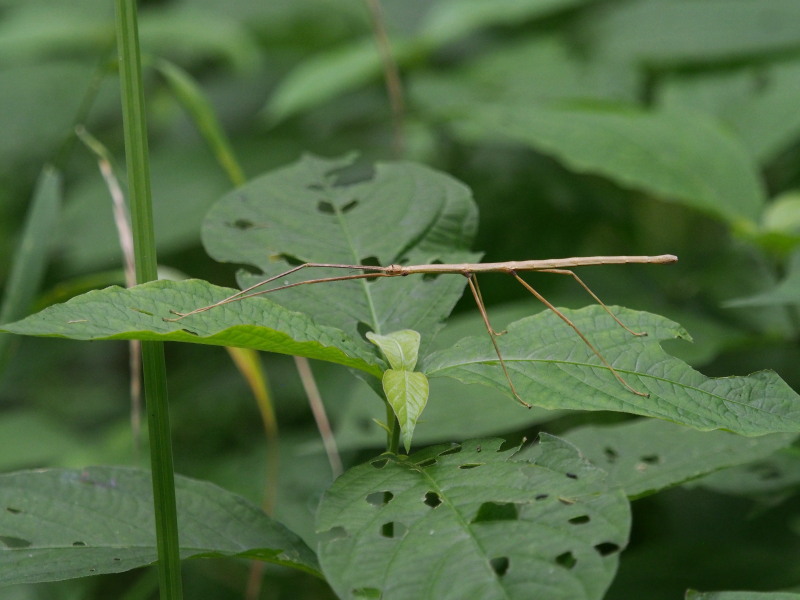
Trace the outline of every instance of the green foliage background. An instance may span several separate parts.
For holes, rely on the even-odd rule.
[[[601,267],[581,272],[598,295],[611,303],[668,316],[690,331],[695,344],[677,341],[662,345],[707,376],[743,375],[772,368],[795,390],[800,389],[797,305],[800,299],[800,7],[795,0],[594,0],[383,0],[385,18],[406,88],[405,157],[450,174],[471,187],[481,214],[474,246],[486,261],[610,254],[678,254],[678,265]],[[332,157],[359,150],[362,168],[393,157],[391,115],[366,9],[362,1],[164,0],[141,4],[141,35],[151,67],[164,58],[184,68],[200,83],[249,177],[295,161],[304,151]],[[113,6],[102,0],[0,0],[0,281],[9,281],[22,256],[14,253],[42,165],[53,162],[63,173],[63,209],[53,230],[35,232],[33,248],[50,248],[45,278],[29,312],[91,288],[124,283],[110,204],[94,158],[71,137],[74,125],[83,124],[122,162],[118,88],[114,72]],[[800,459],[789,449],[633,503],[633,534],[607,598],[679,598],[688,589],[798,589],[798,515],[795,507]],[[91,464],[145,464],[134,451],[128,416],[127,345],[0,336],[4,362],[0,383],[0,468],[5,471],[48,466],[82,467]],[[210,480],[259,504],[264,494],[266,444],[258,410],[236,369],[221,349],[172,343],[168,351],[176,465],[180,474]],[[233,269],[209,259],[199,241],[202,220],[212,203],[230,191],[229,180],[163,77],[148,69],[154,198],[161,265],[227,287],[235,286]],[[506,397],[486,388],[434,378],[428,407],[415,433],[414,446],[498,434],[517,440],[542,430],[565,436],[605,469],[616,452],[607,440],[630,439],[617,413],[523,412]],[[313,514],[332,476],[290,357],[264,356],[281,430],[276,517],[314,546]],[[371,390],[342,367],[313,363],[346,465],[358,464],[382,449],[383,435],[370,418],[384,418]],[[153,575],[144,571],[3,590],[14,599],[152,597]],[[244,561],[187,562],[186,597],[240,598],[248,567]],[[496,328],[541,308],[506,276],[483,277],[481,286]],[[333,598],[332,591],[312,577],[269,566],[264,598]],[[660,457],[628,457],[608,469],[630,496],[643,496],[659,484],[632,477]],[[569,279],[545,274],[535,277],[536,287],[558,306],[585,306],[586,294]],[[483,330],[469,298],[464,298],[436,346]],[[733,451],[706,437],[681,443],[726,467]]]

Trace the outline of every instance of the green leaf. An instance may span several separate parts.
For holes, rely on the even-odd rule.
[[[575,106],[556,107],[526,104],[505,104],[459,105],[456,99],[456,106],[437,110],[444,113],[459,135],[469,141],[484,141],[488,139],[511,139],[553,156],[575,171],[603,175],[624,186],[643,191],[668,201],[676,201],[723,218],[731,222],[753,227],[758,219],[766,197],[755,162],[741,143],[710,118],[691,112],[658,112]]]
[[[746,438],[724,431],[703,432],[663,421],[647,419],[606,427],[584,427],[568,432],[565,437],[579,448],[584,456],[609,474],[607,481],[623,488],[630,499],[638,498],[718,470],[762,459],[776,451],[791,444],[796,434],[776,434],[751,438]]]
[[[382,384],[385,395],[397,418],[400,426],[404,445],[407,453],[410,449],[411,443],[416,422],[424,409],[428,399],[429,389],[427,377],[422,373],[403,370],[388,369],[383,373]]]
[[[305,262],[386,265],[398,263],[460,262],[474,259],[476,255],[467,251],[476,229],[476,210],[468,188],[447,175],[413,163],[382,163],[367,179],[347,184],[354,176],[341,173],[354,162],[352,156],[328,160],[307,155],[298,162],[255,179],[222,198],[210,211],[203,226],[204,245],[211,256],[223,262],[252,265],[263,274],[240,271],[239,282],[243,288]],[[314,316],[316,321],[342,330],[361,341],[361,323],[377,334],[407,328],[433,335],[463,292],[465,278],[457,276],[388,278],[378,281],[354,280],[303,286],[270,294],[271,300]],[[310,278],[344,276],[355,272],[342,269],[303,270],[274,283],[303,281]]]
[[[636,60],[648,64],[674,64],[684,62],[700,62],[706,66],[709,61],[716,60],[730,62],[771,52],[790,51],[800,47],[800,31],[794,26],[800,19],[800,5],[793,0],[770,0],[766,3],[758,2],[719,0],[671,0],[667,2],[653,0],[616,4],[610,10],[594,14],[583,34],[600,41],[595,51],[607,60]]]
[[[153,563],[156,559],[152,495],[149,471],[120,467],[92,467],[82,470],[53,469],[0,474],[0,574],[0,585],[59,580],[104,573],[117,573]],[[244,499],[209,483],[176,476],[182,558],[238,556],[284,565],[319,575],[315,555],[297,536]]]
[[[498,0],[488,3],[483,0],[447,0],[433,4],[420,33],[425,38],[440,43],[449,42],[482,27],[505,25],[515,26],[527,20],[549,16],[554,13],[587,3],[591,0]]]
[[[787,497],[795,495],[800,485],[800,448],[793,446],[781,450],[762,460],[710,474],[697,482],[698,486],[720,493],[761,499],[768,505],[773,506]]]
[[[4,331],[21,334],[87,340],[131,339],[187,342],[249,348],[324,360],[359,369],[380,377],[382,370],[377,358],[341,331],[317,324],[305,314],[291,311],[264,298],[250,298],[228,304],[172,322],[164,320],[176,317],[171,311],[186,312],[213,304],[233,294],[236,290],[218,287],[199,280],[188,280],[179,282],[159,281],[128,288],[111,287],[81,295],[65,303],[52,306],[19,322],[3,326]]]
[[[600,306],[594,305],[576,311],[562,310],[588,338],[625,380],[636,390],[651,394],[647,398],[636,395],[624,388],[573,331],[549,310],[509,325],[507,334],[497,340],[518,392],[525,401],[546,408],[618,411],[663,419],[701,430],[725,429],[748,436],[770,433],[800,431],[800,397],[773,372],[763,371],[744,377],[708,378],[665,352],[659,344],[660,340],[690,337],[679,325],[665,318],[647,313],[612,307],[612,311],[634,331],[646,331],[648,336],[634,337],[618,326]],[[449,376],[467,383],[482,383],[511,393],[489,339],[484,336],[464,339],[452,348],[429,355],[420,369],[430,377]]]
[[[749,297],[731,300],[725,303],[725,307],[757,307],[787,305],[795,305],[800,303],[800,251],[796,251],[791,258],[788,267],[786,277],[772,288]]]
[[[502,440],[486,439],[430,448],[409,457],[383,456],[348,471],[323,495],[316,526],[329,537],[319,545],[320,562],[326,577],[340,598],[384,597],[399,600],[439,600],[477,598],[572,600],[601,599],[615,572],[619,551],[626,545],[630,523],[629,505],[621,491],[610,490],[603,481],[604,473],[580,458],[575,448],[555,438],[546,438],[536,463],[516,457],[516,449],[501,450]]]
[[[687,600],[800,600],[800,594],[787,592],[760,592],[746,591],[740,592],[734,591],[712,592],[701,592],[689,590],[684,598]]]
[[[380,335],[370,332],[366,334],[367,339],[377,345],[388,361],[392,369],[401,370],[413,371],[416,366],[421,337],[419,333],[413,330],[402,330],[386,335]]]

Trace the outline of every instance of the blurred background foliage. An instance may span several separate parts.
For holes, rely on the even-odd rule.
[[[800,389],[797,306],[800,292],[800,3],[794,0],[382,0],[385,22],[405,88],[404,157],[448,172],[472,187],[481,215],[476,247],[488,261],[604,254],[678,254],[678,265],[602,267],[582,273],[595,291],[608,302],[663,314],[685,325],[696,341],[667,348],[709,376],[723,376],[774,368],[794,389]],[[357,149],[365,165],[396,158],[391,112],[367,8],[363,1],[152,0],[140,2],[141,35],[146,61],[155,211],[161,266],[232,287],[235,269],[209,260],[200,243],[200,226],[207,208],[230,188],[229,180],[173,92],[152,65],[162,58],[188,71],[209,100],[249,178],[310,152],[333,157]],[[94,287],[124,283],[109,195],[92,155],[74,138],[75,125],[83,125],[123,163],[112,4],[106,0],[0,0],[0,282],[10,277],[37,178],[46,163],[63,173],[63,206],[53,230],[37,234],[49,254],[44,282],[27,312]],[[798,453],[783,452],[767,462],[636,501],[633,539],[608,598],[679,598],[686,588],[773,589],[798,585],[800,568],[785,557],[800,550],[800,519],[788,500],[798,490]],[[0,469],[144,463],[146,454],[135,451],[129,418],[127,344],[4,338],[0,387]],[[173,345],[167,348],[177,471],[209,480],[261,503],[265,493],[267,443],[256,404],[230,359],[221,349]],[[280,471],[275,515],[312,544],[315,504],[332,475],[291,357],[264,356],[280,428]],[[559,435],[578,425],[615,422],[619,416],[522,410],[494,392],[436,380],[414,444],[494,434],[532,437],[540,428]],[[312,365],[347,466],[381,450],[384,437],[371,420],[384,412],[370,389],[341,367]],[[152,571],[143,570],[121,575],[3,590],[5,599],[152,598],[156,587]],[[187,598],[241,598],[249,565],[232,560],[186,564]],[[506,277],[486,276],[481,288],[497,327],[541,308]],[[331,598],[323,582],[269,567],[261,598]],[[536,285],[556,304],[577,307],[588,301],[570,279],[539,274]],[[442,346],[483,327],[466,299],[437,341]]]

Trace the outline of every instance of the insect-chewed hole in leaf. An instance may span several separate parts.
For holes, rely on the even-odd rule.
[[[779,469],[771,465],[761,464],[753,466],[750,470],[757,475],[758,479],[762,481],[766,481],[778,479],[782,477],[782,473]]]
[[[484,464],[482,463],[465,463],[460,465],[459,464],[459,469],[471,469],[482,466]]]
[[[200,335],[196,332],[185,328],[182,328],[181,331],[183,331],[183,332],[194,336],[198,336]]]
[[[382,525],[380,529],[380,533],[383,537],[390,538],[400,538],[404,536],[409,529],[403,524],[399,522],[387,522]]]
[[[365,334],[373,331],[373,327],[363,322],[359,322],[356,328],[357,332],[362,339],[366,341],[369,341]]]
[[[611,542],[604,542],[594,546],[595,550],[602,556],[608,556],[619,551],[620,549],[619,545]]]
[[[493,521],[514,520],[518,518],[519,513],[517,505],[513,503],[505,503],[485,502],[480,506],[476,515],[472,520],[473,523]]]
[[[6,511],[7,511],[12,514],[19,514],[23,512],[21,509],[19,509],[12,507],[6,507]]]
[[[587,515],[580,515],[582,516],[577,516],[569,519],[568,522],[575,525],[585,524],[589,522],[590,522],[590,517]]]
[[[359,264],[365,266],[381,266],[380,262],[376,256],[368,256],[359,261]]]
[[[374,588],[370,588],[367,587],[363,588],[357,588],[351,589],[351,593],[352,597],[360,599],[371,600],[380,600],[382,593],[380,589]]]
[[[462,451],[462,446],[460,445],[453,445],[452,447],[445,450],[439,453],[439,456],[444,456],[454,454],[456,454]]]
[[[492,569],[499,577],[503,577],[507,573],[510,563],[509,558],[504,556],[502,557],[497,557],[490,560],[490,565]]]
[[[350,211],[357,206],[359,202],[357,199],[354,199],[340,207],[340,211],[343,213],[346,213]]]
[[[618,452],[613,448],[607,445],[603,451],[607,461],[610,463],[614,463],[619,457]]]
[[[85,547],[86,545],[86,543],[82,541],[76,541],[72,543],[73,548],[74,547]]]
[[[576,565],[577,561],[575,557],[572,552],[568,551],[559,555],[555,558],[555,562],[559,565],[568,569],[572,569]]]
[[[133,307],[131,307],[130,310],[148,316],[154,316],[153,313],[145,310]]]
[[[247,230],[252,228],[256,225],[253,222],[247,219],[238,219],[228,224],[232,227],[241,230]]]
[[[424,500],[424,504],[432,508],[438,507],[442,502],[440,496],[435,492],[426,492]]]
[[[547,499],[549,496],[549,494],[541,493],[543,494],[537,494],[534,498],[534,500],[539,501]]]
[[[366,501],[370,504],[374,506],[383,506],[387,504],[392,500],[394,496],[391,492],[387,491],[381,491],[377,492],[374,492],[366,496]]]
[[[442,274],[438,273],[427,273],[422,276],[423,281],[430,281],[434,280],[440,276]],[[435,260],[430,263],[432,265],[439,264],[443,264],[443,262],[439,260]]]
[[[422,461],[416,464],[419,467],[425,468],[436,464],[437,462],[435,458],[429,458],[427,459]]]
[[[117,557],[113,557],[112,560],[114,562],[121,562],[121,558]]]
[[[7,547],[12,549],[21,548],[25,548],[31,546],[32,542],[28,540],[12,536],[6,536],[0,535],[0,544],[3,544]]]
[[[568,478],[576,480],[578,479],[578,476],[576,474],[567,472],[569,473],[565,473],[565,476]]]
[[[317,210],[322,213],[327,214],[334,214],[335,212],[334,206],[330,201],[320,200],[317,205]]]
[[[661,461],[660,457],[654,454],[652,455],[645,455],[640,458],[641,462],[646,464],[651,465],[659,464]]]
[[[348,532],[343,527],[337,526],[330,529],[319,534],[319,539],[321,543],[329,543],[339,539],[348,538]]]
[[[370,463],[373,467],[377,469],[381,469],[388,463],[388,459],[384,458],[380,459],[378,459]]]

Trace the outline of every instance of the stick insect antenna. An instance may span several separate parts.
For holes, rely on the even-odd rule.
[[[163,320],[171,322],[178,321],[188,316],[207,311],[220,306],[247,298],[259,296],[275,291],[309,284],[348,280],[382,277],[392,276],[386,272],[388,268],[384,267],[361,265],[352,265],[317,263],[305,263],[261,281],[215,303],[184,313],[172,310],[170,312],[178,316],[172,319],[168,318]],[[260,291],[253,291],[262,286],[306,268],[333,268],[366,270],[375,272],[346,275],[342,276],[319,278],[292,283]]]

